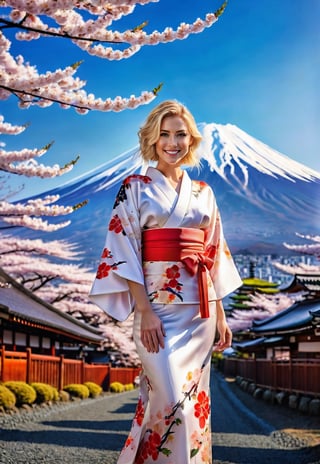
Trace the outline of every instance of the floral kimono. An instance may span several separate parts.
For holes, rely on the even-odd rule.
[[[239,287],[242,283],[224,239],[219,213],[212,190],[205,182],[191,181],[186,171],[184,171],[179,194],[171,185],[165,176],[155,168],[149,167],[145,175],[131,175],[124,180],[116,198],[100,263],[90,294],[92,300],[116,320],[125,320],[134,308],[134,302],[129,290],[127,280],[135,281],[145,286],[154,311],[162,321],[166,332],[165,348],[156,353],[148,353],[140,340],[140,312],[134,312],[133,335],[143,368],[140,383],[140,396],[130,433],[118,460],[118,464],[187,464],[212,463],[210,420],[210,396],[209,387],[211,356],[215,335],[216,318],[215,301],[224,297]],[[210,315],[205,318],[201,317],[199,306],[199,292],[197,278],[189,273],[182,261],[143,261],[142,236],[146,229],[187,228],[204,230],[205,250],[213,263],[206,271],[206,277]]]

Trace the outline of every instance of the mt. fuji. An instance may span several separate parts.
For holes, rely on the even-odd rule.
[[[274,150],[233,125],[210,124],[202,123],[199,128],[203,136],[203,140],[199,152],[201,159],[201,169],[188,169],[191,178],[204,180],[212,187],[216,195],[223,221],[226,238],[233,252],[245,248],[252,251],[265,253],[280,252],[284,241],[296,241],[295,233],[310,234],[320,234],[320,173],[301,164]],[[67,228],[48,234],[24,230],[23,235],[32,238],[41,236],[44,240],[63,239],[78,243],[87,265],[95,265],[103,246],[107,225],[116,194],[124,177],[133,173],[142,173],[144,169],[138,155],[138,146],[83,175],[44,194],[60,194],[61,198],[59,203],[71,205],[88,198],[89,204],[71,215],[72,224]]]

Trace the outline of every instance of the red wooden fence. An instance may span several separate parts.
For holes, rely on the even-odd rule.
[[[4,347],[0,351],[0,381],[17,380],[28,382],[43,382],[61,389],[66,385],[72,383],[83,383],[87,381],[95,382],[107,391],[112,382],[118,381],[124,384],[133,383],[140,370],[139,368],[114,368],[107,364],[88,364],[81,360],[67,359],[63,356],[52,356],[33,354],[30,348],[23,352],[6,351]],[[305,394],[320,397],[320,359],[294,359],[288,362],[263,359],[249,359],[225,358],[222,365],[222,370],[225,376],[240,376],[252,382],[261,387]]]
[[[320,359],[293,359],[289,361],[279,361],[264,359],[247,359],[227,358],[223,360],[222,370],[224,375],[233,377],[240,376],[247,380],[251,381],[258,386],[269,388],[273,390],[278,390],[305,394],[320,397]]]
[[[115,368],[111,367],[107,364],[88,364],[81,360],[67,359],[63,356],[54,356],[33,354],[30,348],[27,348],[26,352],[20,352],[6,351],[4,347],[0,349],[0,381],[5,382],[5,381],[14,380],[24,381],[28,383],[35,382],[41,382],[46,383],[61,389],[66,385],[72,383],[83,383],[87,381],[95,382],[107,391],[112,382],[118,381],[124,384],[133,383],[140,370],[139,368]]]

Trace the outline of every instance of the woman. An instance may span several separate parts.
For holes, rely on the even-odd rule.
[[[164,463],[168,464],[211,463],[210,403],[209,388],[210,366],[212,350],[222,351],[231,345],[232,334],[227,324],[221,299],[242,284],[223,236],[219,213],[212,190],[205,182],[191,181],[183,166],[194,166],[198,164],[196,150],[202,140],[193,118],[185,106],[175,101],[165,101],[153,109],[139,133],[141,156],[145,162],[156,162],[156,167],[148,167],[145,175],[132,175],[125,179],[116,198],[101,262],[91,293],[92,300],[117,320],[125,320],[134,307],[134,338],[143,369],[140,382],[140,395],[131,431],[119,458],[118,464]],[[216,329],[219,337],[214,347]]]

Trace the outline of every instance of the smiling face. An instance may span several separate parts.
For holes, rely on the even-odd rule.
[[[183,160],[189,152],[189,148],[192,142],[192,137],[184,120],[178,115],[164,117],[161,124],[159,138],[155,145],[155,150],[158,157],[158,162],[157,167],[160,169],[165,169],[169,167],[178,167],[183,164]]]

